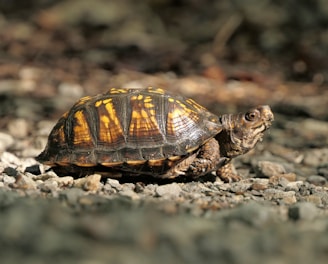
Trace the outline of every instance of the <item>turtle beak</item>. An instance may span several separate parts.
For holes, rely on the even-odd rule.
[[[263,122],[265,125],[266,129],[268,129],[271,125],[272,121],[274,121],[274,116],[272,112],[270,107],[267,105],[263,105],[259,107],[258,108],[259,112],[260,111]]]

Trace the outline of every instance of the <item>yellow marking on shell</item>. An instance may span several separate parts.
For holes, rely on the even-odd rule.
[[[140,94],[137,96],[137,100],[142,100],[143,99],[143,95]]]
[[[108,127],[110,119],[109,118],[107,115],[102,115],[100,118],[100,120],[104,125],[107,129],[109,126]]]
[[[74,105],[77,106],[81,105],[87,102],[89,100],[93,98],[90,96],[84,96],[86,97],[83,97]]]
[[[193,106],[198,110],[205,110],[205,108],[196,102],[192,99],[190,99],[190,98],[185,101],[187,102]]]
[[[112,102],[112,98],[109,98],[102,101],[102,103],[106,105],[107,104]]]
[[[159,130],[157,121],[155,117],[155,111],[148,111],[144,109],[136,109],[132,111],[131,121],[130,125],[129,132],[130,135],[141,136],[146,137],[154,135]]]
[[[100,100],[95,103],[95,107],[100,107],[98,106],[102,105],[103,101]]]
[[[192,153],[193,152],[199,148],[199,146],[194,146],[196,147],[188,148],[186,150],[188,153]]]
[[[67,166],[71,165],[71,162],[70,164],[67,160],[67,162],[59,161],[55,163],[56,165],[64,167]],[[48,165],[48,164],[46,161],[44,164]]]
[[[108,143],[112,143],[117,141],[117,139],[121,137],[123,138],[123,130],[121,126],[120,122],[118,118],[114,107],[112,103],[112,100],[105,100],[102,102],[106,101],[105,107],[107,114],[104,114],[100,116],[99,130],[99,139],[104,142]]]
[[[148,91],[153,93],[160,94],[165,94],[165,90],[161,89],[163,88],[158,88],[148,87]]]
[[[181,156],[172,156],[168,158],[170,161],[177,161],[181,159]]]
[[[125,162],[128,164],[131,165],[141,165],[147,162],[146,160],[129,160]]]
[[[173,136],[178,137],[182,134],[186,133],[192,129],[199,119],[197,112],[187,107],[187,105],[180,101],[173,98],[169,98],[168,100],[171,105],[170,104],[170,109],[167,116],[167,131],[168,135],[172,135]]]
[[[146,96],[143,101],[145,102],[143,103],[149,103],[153,100],[152,99],[150,96]]]
[[[87,145],[91,145],[93,141],[90,133],[88,124],[83,112],[82,111],[78,111],[74,114],[74,118],[76,119],[76,122],[73,128],[74,133],[74,137],[73,141],[74,145],[83,144]]]
[[[74,165],[81,167],[93,167],[96,165],[93,163],[88,163],[74,162]]]
[[[65,138],[64,125],[62,125],[58,130],[58,136],[57,138],[59,143],[63,143],[65,142]]]
[[[124,162],[102,162],[101,165],[107,167],[111,167],[120,165]]]
[[[62,116],[62,118],[66,118],[65,119],[68,117],[69,111],[65,112]]]
[[[109,91],[110,94],[117,94],[124,93],[128,93],[128,90],[123,88],[111,88]]]
[[[148,165],[151,166],[162,166],[165,160],[165,157],[164,159],[152,160],[148,160]]]

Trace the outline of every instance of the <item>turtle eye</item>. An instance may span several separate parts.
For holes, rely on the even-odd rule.
[[[250,111],[252,112],[247,112],[245,115],[245,119],[248,121],[253,121],[257,119],[259,115],[258,111]]]

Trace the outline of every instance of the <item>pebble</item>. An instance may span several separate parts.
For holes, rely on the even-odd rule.
[[[314,195],[314,194],[312,195],[304,196],[304,200],[313,204],[317,206],[322,206],[322,201],[320,196],[318,195]]]
[[[325,177],[318,175],[312,175],[308,177],[307,177],[306,181],[317,186],[325,186],[323,185],[327,184],[327,179]]]
[[[300,190],[300,186],[301,186],[303,182],[301,181],[297,181],[293,182],[289,182],[286,187],[285,190],[288,191],[293,191],[298,192]]]
[[[328,163],[326,164],[324,164],[318,167],[317,170],[318,174],[324,177],[328,180]]]
[[[21,174],[16,177],[16,179],[15,183],[12,184],[13,187],[19,189],[30,189],[34,190],[37,189],[37,185],[35,181],[33,180],[31,175],[28,173],[24,174]]]
[[[163,185],[157,187],[155,191],[157,196],[168,198],[174,198],[179,196],[182,190],[178,183],[172,183],[171,184],[167,184]]]
[[[89,191],[94,192],[98,190],[99,190],[100,186],[101,175],[99,174],[94,174],[85,177],[74,180],[73,186],[76,187],[81,188],[86,191]]]
[[[9,122],[8,127],[8,129],[11,135],[15,138],[22,139],[27,137],[29,132],[29,125],[26,119],[22,118],[18,118]]]
[[[316,148],[318,149],[313,149],[306,151],[305,156],[303,162],[305,165],[312,166],[319,166],[323,164],[327,164],[328,162],[328,148]]]
[[[7,184],[11,184],[15,183],[16,180],[15,177],[13,177],[8,175],[4,175],[2,180],[3,182],[3,183]]]
[[[293,191],[285,191],[277,189],[271,188],[267,188],[269,189],[264,190],[263,194],[264,198],[269,200],[280,199],[291,196],[294,196],[295,194],[295,192]]]
[[[0,152],[6,151],[6,150],[14,144],[14,140],[13,136],[12,136],[9,134],[2,132],[0,132]]]
[[[312,220],[317,217],[318,213],[318,209],[313,203],[307,202],[299,202],[289,208],[288,213],[289,219],[296,220]]]
[[[71,176],[63,176],[65,177],[61,177],[51,178],[51,180],[52,180],[56,182],[57,182],[58,186],[61,187],[72,187],[74,183],[74,178]]]
[[[106,182],[106,185],[108,185],[113,188],[117,190],[118,191],[122,190],[123,188],[123,187],[118,180],[114,179],[108,178]]]
[[[63,200],[64,200],[69,204],[73,206],[76,206],[80,197],[85,195],[85,191],[84,191],[80,188],[76,188],[72,187],[74,188],[67,189],[60,192],[58,197]]]
[[[83,89],[80,84],[74,83],[66,83],[64,82],[60,84],[59,83],[58,90],[59,95],[63,97],[72,99],[73,98],[78,99],[82,97],[83,95]]]
[[[130,198],[132,200],[136,200],[140,199],[140,197],[137,193],[130,189],[125,189],[127,190],[124,190],[119,193],[121,196]]]
[[[42,192],[50,193],[52,192],[56,192],[58,189],[58,182],[57,182],[53,180],[50,180],[46,181],[40,184],[39,187]]]
[[[271,177],[270,176],[269,183],[276,186],[286,187],[288,184],[289,182],[285,177],[281,176],[285,174],[278,174],[280,175],[276,175]]]
[[[262,177],[267,178],[269,178],[278,174],[282,174],[286,173],[286,171],[284,167],[278,163],[267,161],[258,161],[257,165],[255,168],[256,176],[262,178]]]
[[[264,226],[269,223],[277,221],[277,214],[270,207],[254,202],[250,202],[246,204],[245,204],[233,209],[227,217],[229,220],[234,219],[241,221],[251,226],[259,227]]]

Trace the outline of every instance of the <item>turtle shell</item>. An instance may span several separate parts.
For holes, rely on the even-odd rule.
[[[53,166],[63,166],[92,167],[99,166],[121,168],[128,171],[154,172],[151,167],[161,167],[161,173],[180,160],[194,152],[201,145],[221,131],[222,127],[219,118],[191,99],[172,94],[161,89],[152,87],[145,89],[123,89],[112,88],[106,93],[92,97],[88,96],[81,99],[67,112],[62,116],[54,127],[49,136],[46,148],[36,159],[41,162]]]

